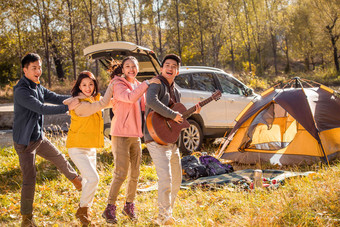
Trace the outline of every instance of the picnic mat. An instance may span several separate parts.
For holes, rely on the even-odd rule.
[[[189,189],[187,188],[203,185],[216,185],[235,184],[244,183],[254,179],[254,169],[247,169],[235,171],[231,173],[218,175],[215,176],[203,177],[193,180],[183,180],[181,186],[182,189]],[[263,174],[262,177],[269,182],[274,182],[277,184],[282,183],[286,178],[298,176],[308,176],[310,173],[316,173],[312,171],[306,172],[295,172],[280,170],[266,169],[268,170],[262,170]],[[157,190],[157,183],[142,189],[137,189],[138,191],[143,192]]]

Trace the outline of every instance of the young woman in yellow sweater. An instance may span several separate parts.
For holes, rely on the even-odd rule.
[[[71,91],[72,97],[64,101],[65,104],[71,104],[74,99],[78,98],[80,102],[78,106],[74,110],[70,110],[71,122],[66,143],[70,157],[81,173],[83,179],[82,182],[82,192],[79,207],[76,213],[76,217],[80,220],[83,226],[88,226],[91,221],[89,214],[89,208],[91,207],[99,181],[99,176],[96,169],[96,148],[101,148],[104,146],[103,121],[101,109],[109,106],[113,91],[113,82],[110,83],[103,98],[102,99],[98,91],[98,84],[96,79],[92,73],[88,71],[84,71],[79,74],[76,82]]]

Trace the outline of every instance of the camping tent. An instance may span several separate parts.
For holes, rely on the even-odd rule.
[[[318,87],[302,87],[305,83],[309,84],[313,81],[300,80],[298,77],[290,81],[284,87],[280,89],[273,87],[264,92],[259,98],[248,104],[236,119],[236,124],[219,151],[219,158],[231,160],[241,163],[246,163],[269,162],[273,164],[285,165],[300,164],[304,163],[309,164],[323,160],[327,162],[340,154],[340,99],[335,91],[322,85]]]

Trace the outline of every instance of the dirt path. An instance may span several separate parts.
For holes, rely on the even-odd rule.
[[[13,144],[12,137],[12,128],[14,116],[14,108],[13,103],[7,103],[5,104],[0,104],[0,148],[5,146],[9,146]],[[56,115],[45,115],[44,118],[44,128],[49,131],[68,131],[68,127],[70,123],[70,116],[66,114],[60,114]]]
[[[4,147],[5,147],[13,145],[12,134],[12,130],[0,130],[0,149]]]
[[[0,104],[0,115],[1,113],[2,112],[13,112],[14,110],[14,108],[13,103],[6,103],[4,104]]]

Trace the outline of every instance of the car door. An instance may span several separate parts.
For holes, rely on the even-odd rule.
[[[227,127],[232,127],[235,125],[235,121],[234,121],[238,115],[244,108],[253,98],[253,96],[251,96],[247,97],[243,94],[245,89],[245,85],[244,85],[231,76],[227,74],[220,73],[216,73],[216,76],[220,84],[222,91],[222,98],[221,98],[226,106],[225,108],[226,110],[226,114],[225,123]]]
[[[199,72],[195,73],[192,73],[192,95],[194,103],[197,103],[206,99],[210,97],[218,88],[216,81],[214,77],[214,73],[210,72]],[[226,116],[226,111],[223,102],[220,100],[216,101],[212,101],[202,108],[200,114],[203,118],[205,127],[208,128],[224,127],[225,125],[224,120]]]

